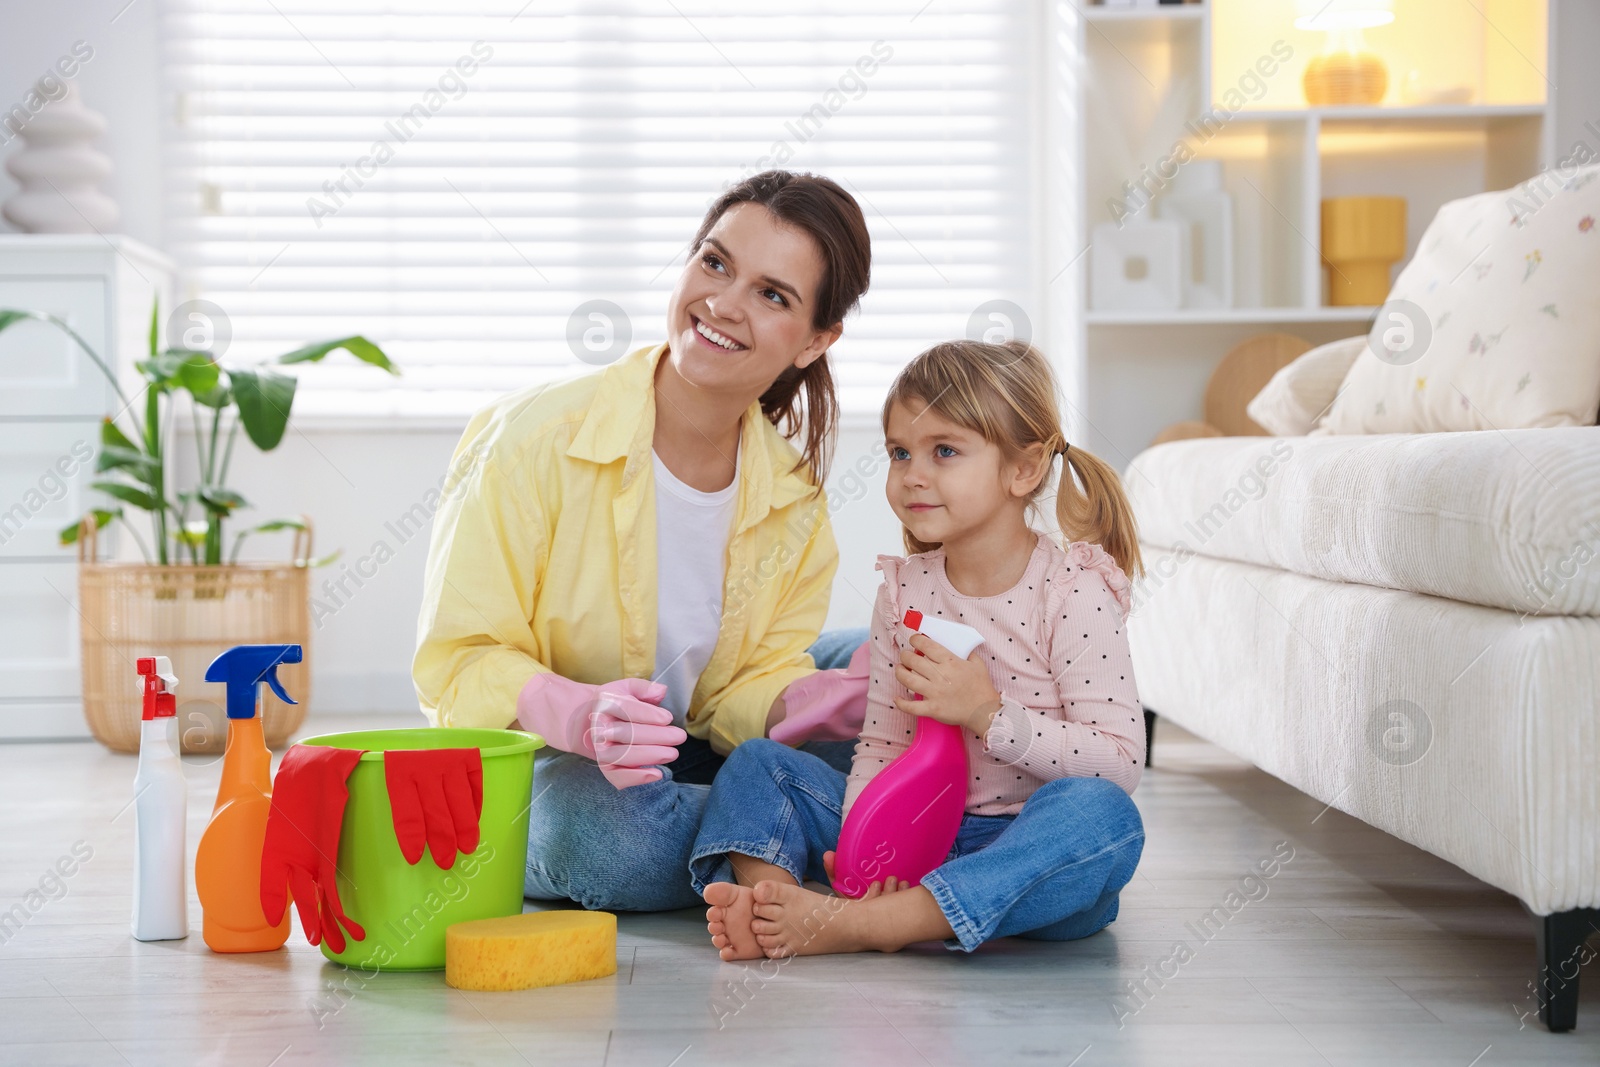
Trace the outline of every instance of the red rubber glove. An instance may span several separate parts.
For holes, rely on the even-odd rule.
[[[769,738],[791,746],[812,740],[852,740],[859,737],[865,717],[869,674],[870,639],[857,648],[846,668],[817,671],[793,683],[784,690],[785,717],[770,729]]]
[[[384,753],[385,776],[397,841],[408,863],[414,865],[422,859],[424,839],[437,867],[446,871],[453,866],[458,851],[463,854],[472,853],[479,845],[483,790],[481,751],[476,748],[417,750],[391,750]]]
[[[354,940],[364,940],[364,929],[344,913],[336,887],[336,862],[344,809],[348,798],[347,779],[359,760],[362,751],[296,744],[285,754],[275,777],[261,860],[260,899],[268,923],[281,922],[290,892],[299,913],[302,929],[313,947],[325,939],[334,952],[343,952],[346,944],[341,924]]]

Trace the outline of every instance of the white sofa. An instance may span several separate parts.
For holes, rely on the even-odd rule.
[[[1519,898],[1536,918],[1541,1019],[1556,1032],[1575,1025],[1577,961],[1585,935],[1600,927],[1600,560],[1600,427],[1346,436],[1202,438],[1157,445],[1136,456],[1124,474],[1149,572],[1137,585],[1129,632],[1141,695],[1146,707],[1330,805],[1434,854]]]

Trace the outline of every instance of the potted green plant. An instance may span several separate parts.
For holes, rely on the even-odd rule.
[[[104,359],[64,319],[37,311],[0,309],[0,332],[21,321],[46,322],[73,338],[111,383],[123,405],[116,416],[102,420],[93,487],[114,501],[60,531],[61,544],[78,543],[84,710],[93,736],[116,751],[136,751],[139,737],[139,696],[129,672],[138,655],[168,654],[181,681],[180,727],[185,752],[220,751],[226,740],[220,692],[207,696],[202,673],[212,657],[231,646],[246,643],[309,643],[309,568],[328,561],[311,559],[311,526],[304,516],[262,522],[238,531],[226,546],[227,526],[248,501],[228,485],[228,472],[240,431],[261,451],[272,451],[284,439],[298,381],[275,367],[321,360],[339,349],[394,375],[398,370],[378,345],[359,335],[306,345],[258,365],[223,365],[208,351],[160,345],[158,307],[152,310],[147,358],[133,364],[144,384],[139,396],[130,399]],[[282,743],[304,718],[311,652],[307,646],[302,664],[286,665],[281,677],[300,703],[292,706],[265,697],[262,715],[269,744]],[[186,396],[193,408],[197,482],[181,488],[169,484],[169,448],[178,401]],[[239,562],[240,547],[249,534],[295,530],[294,558],[286,563]],[[102,562],[95,558],[96,533],[110,523],[119,521],[143,552],[144,563]],[[130,512],[149,516],[150,542],[141,536]]]

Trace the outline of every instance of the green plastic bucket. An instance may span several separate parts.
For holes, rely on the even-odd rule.
[[[347,781],[349,797],[343,818],[337,860],[337,888],[346,914],[366,931],[362,942],[347,937],[346,950],[335,954],[324,940],[322,954],[335,962],[368,971],[414,971],[443,969],[447,927],[457,922],[519,914],[523,906],[524,873],[535,750],[545,745],[538,735],[509,730],[453,728],[420,728],[336,733],[305,738],[300,744],[366,750]],[[426,849],[416,865],[407,864],[395,835],[382,761],[384,751],[477,747],[482,754],[483,796],[479,845],[473,853],[457,856],[450,870],[440,870]]]

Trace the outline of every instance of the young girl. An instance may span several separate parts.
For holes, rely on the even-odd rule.
[[[763,738],[736,747],[713,787],[690,862],[691,881],[705,899],[712,942],[725,960],[874,949],[891,952],[913,942],[940,939],[969,952],[988,939],[1012,935],[1064,941],[1093,934],[1116,918],[1119,891],[1131,878],[1143,847],[1142,821],[1129,795],[1140,779],[1146,739],[1124,625],[1131,601],[1128,573],[1142,570],[1131,511],[1112,467],[1064,441],[1052,375],[1043,356],[1028,344],[952,341],[923,352],[895,379],[884,407],[889,502],[903,524],[909,557],[878,556],[884,577],[872,615],[867,715],[848,779],[820,759]],[[916,885],[876,884],[858,901],[802,889],[803,880],[829,881],[843,818],[868,782],[910,744],[917,715],[964,727],[969,766],[968,796],[958,838],[946,862]],[[965,660],[901,624],[907,608],[974,626],[986,642]],[[1030,528],[1028,517],[1059,453],[1064,456],[1054,505],[1066,548]]]

